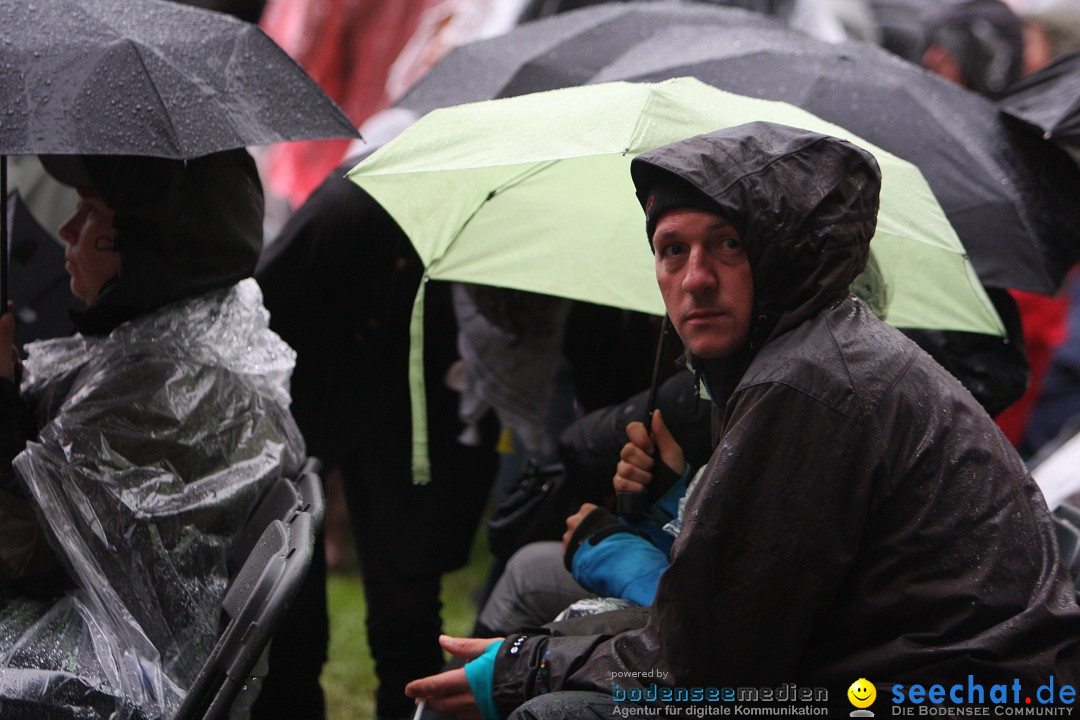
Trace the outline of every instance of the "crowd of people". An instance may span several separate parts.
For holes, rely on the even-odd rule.
[[[635,157],[630,171],[672,334],[655,358],[660,321],[638,313],[480,285],[427,281],[419,255],[389,213],[344,173],[417,118],[392,103],[453,47],[591,3],[542,0],[415,0],[274,1],[200,4],[257,21],[305,66],[360,126],[365,141],[229,150],[190,160],[88,155],[25,157],[15,169],[11,301],[0,323],[0,480],[0,717],[156,718],[173,716],[215,641],[234,547],[251,509],[273,484],[317,457],[329,499],[327,521],[306,579],[268,650],[269,673],[248,711],[251,717],[326,718],[322,673],[330,646],[325,583],[352,541],[363,583],[379,720],[425,717],[542,718],[613,717],[633,692],[645,708],[670,706],[649,688],[823,687],[822,711],[850,712],[849,684],[869,677],[880,697],[901,698],[914,685],[1057,686],[1049,704],[1071,704],[1080,681],[1080,582],[1062,561],[1059,524],[1025,463],[1076,428],[1080,404],[1076,270],[1053,298],[999,287],[993,296],[1024,378],[988,396],[943,369],[931,342],[888,326],[852,288],[868,262],[883,180],[875,157],[848,141],[781,125],[755,122],[679,141]],[[830,41],[871,41],[993,101],[1058,57],[1080,51],[1080,8],[1054,0],[1028,6],[995,0],[912,3],[902,24],[872,2],[825,0],[720,2],[762,12]],[[526,509],[549,520],[501,545],[480,596],[471,638],[443,636],[440,597],[443,576],[464,565],[490,505],[498,516],[515,486],[539,494]],[[413,481],[413,402],[425,401],[430,483]],[[409,343],[423,317],[423,396],[410,384]],[[647,497],[643,511],[629,511],[619,496]],[[529,485],[542,467],[550,482]]]

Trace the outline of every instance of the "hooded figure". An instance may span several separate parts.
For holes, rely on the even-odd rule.
[[[47,171],[65,185],[94,188],[114,214],[114,247],[123,257],[121,272],[86,311],[75,314],[76,328],[83,334],[104,335],[124,321],[156,309],[168,303],[215,288],[226,288],[252,275],[262,246],[263,194],[254,161],[245,150],[232,150],[185,161],[151,157],[91,156],[46,156],[41,159]]]
[[[848,288],[866,264],[878,206],[879,170],[872,156],[848,142],[781,125],[754,123],[688,139],[641,155],[630,166],[652,242],[656,230],[657,273],[674,326],[688,345],[699,328],[673,310],[661,269],[669,255],[671,217],[701,210],[726,229],[719,245],[708,239],[676,249],[676,254],[743,252],[752,278],[752,310],[741,342],[693,361],[716,405],[717,445],[683,512],[683,523],[651,608],[598,615],[599,634],[581,634],[586,618],[549,626],[547,634],[510,635],[467,666],[465,674],[485,717],[504,716],[531,698],[513,717],[541,717],[570,703],[600,704],[603,717],[660,688],[769,688],[767,701],[794,682],[812,705],[851,709],[845,692],[857,678],[870,678],[882,700],[915,684],[991,684],[1018,681],[1029,695],[1053,676],[1058,687],[1080,681],[1080,616],[1075,591],[1060,564],[1046,503],[1016,454],[989,417],[960,384],[902,334],[879,320]],[[412,691],[418,696],[432,689],[418,680]],[[554,691],[593,691],[583,698]]]
[[[289,412],[288,381],[296,356],[268,327],[258,286],[250,276],[261,244],[262,195],[254,164],[247,152],[238,149],[186,162],[146,158],[91,157],[45,159],[49,172],[101,200],[112,212],[112,231],[97,238],[96,249],[119,252],[119,270],[75,317],[78,334],[29,344],[20,387],[0,378],[3,423],[0,430],[0,697],[4,717],[171,717],[219,634],[220,605],[229,580],[230,549],[261,494],[279,478],[297,473],[306,455],[303,440]],[[89,236],[64,227],[69,248]]]
[[[1024,22],[1002,0],[963,0],[962,2],[944,3],[928,18],[924,50],[921,60],[923,66],[986,97],[996,100],[1005,95],[1009,87],[1022,77],[1024,69]]]

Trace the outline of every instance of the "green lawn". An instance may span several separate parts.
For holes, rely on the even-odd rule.
[[[364,625],[366,608],[359,574],[354,570],[332,574],[328,581],[328,600],[331,632],[329,658],[322,675],[322,682],[326,695],[329,720],[369,720],[375,716],[373,699],[376,683]],[[475,541],[469,564],[460,570],[445,576],[442,589],[444,632],[451,635],[465,635],[471,630],[476,614],[475,597],[485,578],[490,560],[482,525]]]

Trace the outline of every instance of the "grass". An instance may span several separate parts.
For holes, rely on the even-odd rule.
[[[326,695],[328,720],[369,720],[375,717],[374,698],[376,683],[373,664],[368,647],[365,624],[366,608],[360,577],[354,566],[346,571],[331,574],[328,580],[328,605],[330,621],[330,639],[329,658],[322,675],[322,684]],[[444,576],[442,590],[444,632],[451,635],[465,635],[471,630],[477,610],[474,599],[484,581],[490,562],[482,523],[475,539],[469,562],[464,568]]]

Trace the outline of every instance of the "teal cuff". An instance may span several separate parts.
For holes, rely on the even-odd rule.
[[[496,709],[493,697],[493,675],[496,655],[503,642],[502,638],[488,646],[482,655],[466,663],[464,667],[467,680],[477,705],[481,712],[484,720],[502,720]]]

